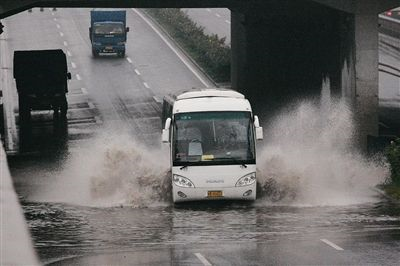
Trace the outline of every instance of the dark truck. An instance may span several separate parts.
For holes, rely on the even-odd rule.
[[[22,123],[30,121],[31,115],[31,110],[54,110],[54,118],[62,117],[60,118],[66,118],[68,106],[66,96],[68,91],[67,80],[71,79],[71,75],[68,71],[67,66],[67,62],[65,54],[60,48],[53,50],[42,50],[20,51],[15,51],[13,61],[14,66],[13,71],[13,75],[15,79],[18,93],[19,103],[19,119]]]
[[[92,47],[92,53],[95,58],[101,53],[114,54],[116,53],[119,57],[125,57],[125,44],[127,40],[127,32],[129,32],[129,27],[126,27],[126,11],[107,11],[93,10],[90,12],[91,16],[91,25],[89,29],[89,36],[91,41]]]

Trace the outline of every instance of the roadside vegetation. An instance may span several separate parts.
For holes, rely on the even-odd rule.
[[[203,70],[208,75],[217,83],[230,82],[230,65],[231,51],[229,46],[225,44],[225,38],[220,38],[215,34],[209,35],[205,34],[203,27],[199,26],[189,18],[187,14],[180,9],[174,8],[165,8],[161,9],[145,9],[146,13],[159,23],[163,28],[185,51]]]
[[[391,173],[390,179],[384,186],[385,191],[391,196],[400,200],[400,138],[395,139],[397,140],[392,141],[390,145],[386,148],[385,153],[387,160],[390,165],[390,175]]]

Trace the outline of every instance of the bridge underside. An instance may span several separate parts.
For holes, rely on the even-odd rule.
[[[288,103],[296,102],[302,99],[320,99],[322,83],[329,78],[330,95],[334,97],[346,99],[353,111],[357,126],[356,136],[361,148],[366,149],[368,136],[377,136],[379,127],[378,114],[378,85],[378,14],[383,6],[377,0],[365,0],[352,6],[343,6],[339,10],[328,5],[322,5],[321,2],[334,2],[321,0],[313,1],[296,1],[285,0],[264,2],[246,9],[240,8],[232,9],[231,29],[232,63],[231,75],[232,87],[245,93],[257,106],[258,111],[266,115],[266,120],[282,107],[289,108]],[[356,1],[334,1],[336,4],[354,2]]]
[[[231,77],[232,87],[245,93],[255,104],[256,111],[266,113],[265,119],[291,100],[308,97],[320,97],[322,81],[328,77],[330,81],[331,94],[347,98],[354,108],[358,122],[361,147],[366,147],[367,135],[378,135],[378,13],[399,5],[398,0],[303,0],[299,1],[285,0],[159,0],[60,0],[45,1],[24,0],[2,0],[0,4],[0,19],[34,7],[121,7],[150,8],[187,7],[191,8],[218,7],[226,7],[232,10],[231,33],[232,61]]]
[[[2,0],[0,4],[0,19],[13,15],[33,7],[98,7],[135,8],[206,8],[204,7],[213,8],[220,7],[250,9],[255,6],[258,6],[263,4],[268,5],[275,0],[267,1],[269,0],[211,0],[167,0]],[[364,5],[363,0],[304,0],[300,1],[292,1],[292,3],[299,2],[316,2],[332,8],[350,13],[357,13]],[[374,12],[380,13],[384,11],[398,6],[399,4],[398,0],[384,0],[380,1],[376,1]]]
[[[352,54],[354,30],[354,15],[326,7],[312,2],[298,1],[270,1],[269,6],[262,6],[246,11],[236,10],[232,11],[232,86],[239,90],[244,90],[249,97],[255,99],[264,99],[262,108],[265,113],[272,114],[274,110],[291,102],[320,95],[323,80],[329,77],[331,94],[340,97],[342,93],[342,84],[341,74],[344,62],[350,63]],[[264,10],[275,10],[267,15]],[[349,95],[354,93],[350,91],[345,93]]]

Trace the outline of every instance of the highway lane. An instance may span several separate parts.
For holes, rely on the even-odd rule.
[[[37,123],[33,137],[43,135],[48,138],[37,140],[32,153],[9,157],[14,182],[32,233],[35,247],[43,263],[53,265],[86,265],[90,264],[139,265],[251,265],[284,264],[352,265],[375,264],[396,265],[400,248],[400,210],[398,204],[379,197],[376,192],[370,197],[346,201],[348,195],[337,190],[340,203],[325,204],[322,200],[307,205],[295,201],[283,202],[260,198],[253,204],[233,202],[184,204],[179,206],[171,206],[167,187],[163,186],[167,165],[164,159],[167,155],[158,147],[160,124],[153,98],[178,88],[204,85],[149,26],[132,9],[127,13],[131,29],[126,58],[92,58],[88,38],[88,9],[60,9],[53,14],[48,8],[42,14],[35,8],[32,13],[25,13],[6,21],[9,32],[7,43],[10,53],[16,49],[63,47],[68,55],[68,61],[74,78],[70,83],[68,125],[63,149],[40,149],[52,135],[52,125],[49,121],[49,114],[36,115]],[[322,179],[329,179],[328,170],[320,172]],[[276,167],[284,167],[278,162],[266,161]],[[46,127],[50,132],[38,130]],[[353,194],[357,197],[357,188]]]
[[[84,94],[90,96],[87,106],[94,111],[91,115],[97,124],[104,122],[108,126],[110,121],[129,120],[124,125],[136,131],[136,136],[142,135],[141,129],[151,134],[157,132],[155,136],[147,139],[156,140],[159,133],[159,124],[158,117],[151,106],[157,105],[156,101],[160,101],[165,94],[195,87],[205,87],[210,85],[204,76],[199,82],[200,73],[193,74],[187,66],[178,60],[178,64],[170,64],[171,57],[177,58],[175,52],[164,44],[160,50],[160,43],[165,43],[156,33],[148,34],[142,28],[149,29],[149,25],[133,11],[128,12],[128,23],[133,29],[129,35],[126,59],[107,58],[92,58],[88,52],[90,48],[88,35],[89,15],[89,8],[78,11],[60,9],[56,12],[46,10],[47,12],[39,13],[37,9],[30,13],[26,12],[10,19],[10,32],[15,32],[17,36],[12,38],[9,45],[13,47],[11,51],[21,49],[42,49],[58,47],[62,47],[68,55],[68,59],[73,79],[70,83],[69,99],[78,94]],[[74,116],[74,100],[68,99],[73,102],[68,116],[71,120]],[[22,33],[17,29],[27,28],[29,23],[34,27],[26,33]],[[39,18],[31,23],[30,19],[35,16]],[[69,12],[65,17],[62,12]],[[185,63],[192,68],[189,61]],[[129,100],[136,105],[128,104]]]

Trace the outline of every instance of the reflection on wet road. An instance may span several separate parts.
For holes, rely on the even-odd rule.
[[[272,206],[267,202],[258,201],[254,204],[218,202],[189,204],[174,207],[164,202],[165,206],[145,208],[119,207],[100,208],[76,206],[66,204],[23,202],[25,211],[35,242],[35,246],[43,262],[51,262],[65,258],[83,256],[92,256],[106,252],[110,254],[139,250],[146,247],[181,248],[197,245],[210,246],[224,254],[223,245],[242,245],[246,247],[256,243],[276,246],[276,242],[284,242],[288,249],[295,248],[296,243],[308,242],[321,245],[319,239],[329,239],[345,249],[352,249],[358,243],[369,242],[379,242],[380,248],[393,247],[392,251],[399,250],[400,232],[400,205],[381,203],[341,207],[316,207]],[[380,263],[370,257],[364,258],[363,262]],[[254,258],[255,262],[262,264],[262,262]],[[395,261],[387,260],[388,265]],[[162,262],[168,265],[168,259]]]

